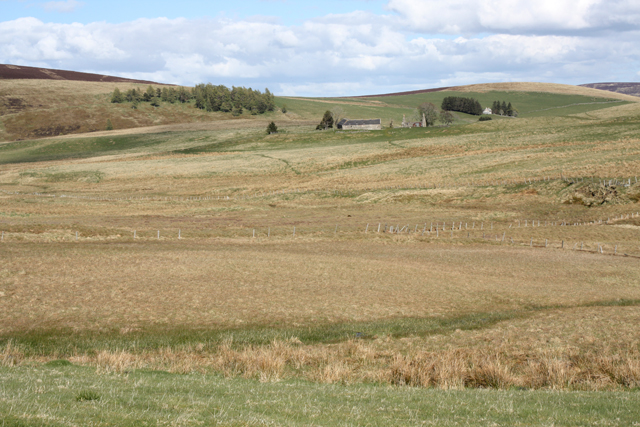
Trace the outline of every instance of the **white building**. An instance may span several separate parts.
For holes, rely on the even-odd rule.
[[[361,119],[355,120],[343,119],[338,122],[337,127],[338,129],[347,130],[378,130],[382,129],[381,119]]]
[[[486,114],[491,115],[492,113],[492,109],[487,107],[483,112],[483,114]]]

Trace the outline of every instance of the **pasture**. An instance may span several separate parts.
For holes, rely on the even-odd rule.
[[[481,121],[460,113],[452,126],[358,132],[314,131],[324,111],[339,104],[348,115],[381,117],[399,123],[418,103],[449,95],[452,91],[393,97],[336,99],[285,99],[289,113],[234,119],[225,116],[159,126],[0,143],[0,413],[17,425],[74,425],[101,414],[105,424],[135,425],[139,423],[246,425],[348,424],[389,425],[476,425],[587,424],[628,425],[637,415],[640,380],[640,182],[640,103],[612,94],[610,98],[555,87],[526,91],[511,87],[485,92],[480,88],[459,89],[521,105],[521,117]],[[267,136],[266,123],[274,118],[281,132]]]

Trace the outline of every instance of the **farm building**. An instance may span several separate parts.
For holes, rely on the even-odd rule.
[[[492,114],[492,109],[487,107],[487,108],[484,109],[483,114],[490,115]]]
[[[378,130],[382,129],[381,119],[361,119],[353,120],[347,119],[343,119],[338,122],[337,127],[338,129],[349,130]]]

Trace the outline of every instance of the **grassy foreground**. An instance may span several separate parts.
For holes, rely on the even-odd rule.
[[[135,371],[120,375],[97,375],[94,369],[67,364],[59,360],[45,365],[8,369],[0,367],[0,425],[7,426],[186,426],[209,425],[232,426],[395,426],[418,425],[452,426],[465,425],[526,426],[535,425],[572,426],[632,426],[640,417],[640,392],[572,392],[508,390],[504,391],[436,390],[379,386],[368,384],[346,385],[325,384],[321,385],[300,381],[265,383],[241,379],[228,379],[213,375],[192,374],[182,375],[156,371]]]

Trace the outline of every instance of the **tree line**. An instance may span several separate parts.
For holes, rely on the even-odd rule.
[[[455,111],[475,115],[482,115],[483,110],[480,104],[476,99],[472,98],[458,97],[454,96],[450,96],[444,98],[442,102],[441,109],[447,111]]]
[[[507,104],[505,101],[499,102],[501,101],[494,101],[492,105],[492,113],[494,114],[510,116],[517,116],[517,112],[512,106],[511,101]]]
[[[247,110],[252,114],[262,114],[268,111],[274,111],[276,107],[273,94],[267,88],[263,94],[258,90],[254,90],[250,88],[238,87],[233,87],[230,89],[222,85],[215,86],[210,84],[198,84],[193,88],[192,93],[195,99],[195,106],[206,111],[215,111],[232,112],[235,114],[242,114],[243,110]]]
[[[134,109],[139,102],[150,102],[153,106],[158,106],[160,101],[172,103],[178,102],[185,103],[192,99],[193,97],[190,91],[183,87],[176,88],[172,87],[158,88],[153,88],[152,86],[148,86],[146,90],[135,88],[128,90],[123,93],[116,87],[111,97],[111,103],[117,103],[132,102]]]
[[[198,84],[192,90],[182,87],[165,87],[161,89],[149,85],[145,91],[136,88],[130,89],[123,93],[116,87],[113,92],[111,98],[112,103],[132,102],[132,108],[137,108],[138,103],[147,102],[156,107],[160,105],[160,101],[172,103],[185,103],[195,100],[195,107],[201,109],[212,112],[216,111],[231,112],[235,115],[241,115],[245,109],[252,114],[262,114],[268,111],[274,111],[276,107],[274,96],[267,88],[263,94],[258,90],[241,87],[234,87],[230,89],[222,85],[215,86],[210,83],[206,84]]]

